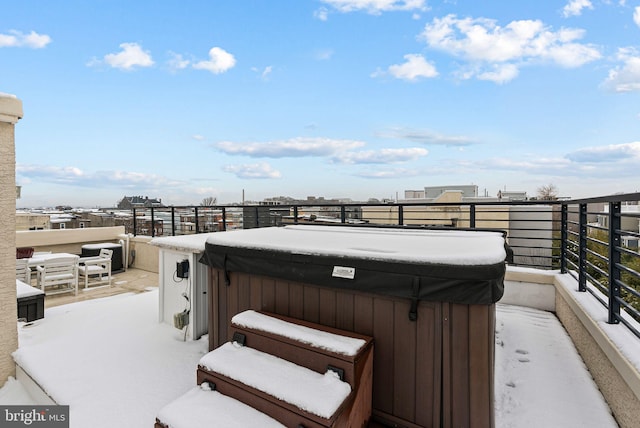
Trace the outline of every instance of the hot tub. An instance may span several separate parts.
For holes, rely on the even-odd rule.
[[[373,385],[373,418],[384,423],[403,426],[454,426],[493,427],[494,353],[495,304],[502,296],[507,251],[503,233],[490,231],[405,229],[326,226],[287,226],[280,228],[253,229],[215,234],[208,239],[202,261],[209,266],[209,345],[210,351],[229,340],[227,329],[232,316],[247,309],[263,310],[372,336],[375,342]]]

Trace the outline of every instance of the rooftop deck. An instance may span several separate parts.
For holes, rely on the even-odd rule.
[[[112,278],[112,285],[108,286],[96,287],[85,290],[79,289],[77,297],[70,293],[56,294],[50,295],[45,298],[45,309],[72,303],[113,296],[126,293],[141,293],[146,291],[150,288],[158,288],[158,274],[154,272],[150,272],[145,270],[131,268],[126,271],[114,274]]]
[[[20,329],[21,346],[16,355],[18,366],[25,369],[21,380],[30,377],[44,389],[53,401],[71,405],[71,427],[129,427],[150,426],[159,409],[193,386],[197,362],[207,349],[207,339],[183,342],[179,331],[165,324],[157,323],[158,293],[146,272],[133,269],[116,276],[121,285],[103,289],[100,296],[115,295],[107,299],[94,299],[99,296],[90,291],[78,296],[79,304],[63,304],[60,297],[51,298],[44,319]],[[574,426],[608,428],[617,426],[571,341],[556,317],[548,312],[518,306],[499,304],[496,316],[496,386],[495,397],[496,427]],[[126,286],[134,295],[122,294]],[[0,404],[8,398],[0,393]]]
[[[495,227],[507,230],[519,265],[532,267],[512,268],[508,271],[504,297],[499,304],[496,326],[496,426],[524,427],[529,426],[610,426],[635,427],[640,416],[640,344],[638,323],[629,314],[639,314],[638,310],[614,293],[622,291],[625,298],[634,294],[633,284],[639,275],[635,264],[639,258],[637,249],[629,249],[622,238],[640,236],[616,220],[628,220],[636,226],[640,215],[622,213],[618,199],[610,200],[604,212],[594,206],[599,199],[552,207],[546,213],[547,218],[539,225],[535,206],[526,212],[533,217],[523,224],[508,220]],[[45,305],[47,310],[44,321],[27,329],[27,336],[54,323],[55,314],[77,312],[79,306],[70,303],[94,301],[102,297],[124,303],[118,295],[132,292],[148,300],[155,292],[144,292],[158,287],[158,249],[148,245],[150,237],[130,237],[129,254],[135,256],[133,268],[113,276],[112,286],[78,292],[78,296],[68,295],[47,296]],[[104,364],[107,370],[132,371],[117,364],[113,369],[100,353],[88,355],[86,349],[76,350],[91,360],[90,372],[72,371],[67,361],[76,358],[72,346],[69,350],[52,352],[62,360],[60,367],[48,362],[43,367],[77,377],[79,384],[94,378],[96,365]],[[145,304],[150,311],[144,315],[146,326],[161,330],[175,342],[180,332],[170,325],[157,323],[158,294]],[[193,384],[193,362],[173,350],[174,362],[162,358],[163,371],[170,370],[174,363],[177,372],[187,373],[189,387]],[[599,422],[590,412],[606,401],[617,421]],[[119,342],[111,343],[111,338],[120,335],[97,329],[95,334],[105,338],[101,346],[118,347]],[[144,336],[148,349],[136,348],[136,352],[164,353]],[[586,385],[594,386],[593,378],[602,395],[582,396]],[[201,339],[186,345],[191,359],[196,359],[192,346],[206,348]],[[102,324],[118,323],[119,310],[101,319]],[[408,207],[394,211],[401,222],[407,223]],[[559,341],[546,342],[549,336],[568,338],[569,347]],[[90,410],[97,400],[90,400],[76,406]],[[120,391],[129,388],[121,377],[115,388]],[[519,233],[534,234],[525,241],[513,238]],[[501,214],[502,207],[492,207],[492,217]],[[121,326],[126,330],[139,321],[131,320]],[[79,328],[92,332],[90,324],[81,322]],[[121,355],[106,352],[105,357],[121,359]],[[490,227],[477,218],[477,223],[468,226]],[[30,372],[36,382],[47,378]],[[589,369],[572,378],[571,371]],[[468,213],[481,212],[480,207],[470,207]],[[52,250],[74,252],[66,246]],[[54,245],[80,245],[77,238],[72,244],[58,243]],[[166,404],[156,397],[153,406]],[[167,385],[181,385],[172,378]],[[544,239],[537,236],[542,228],[545,232]],[[546,312],[531,311],[524,307],[541,309]],[[102,236],[87,242],[107,240]],[[134,377],[126,382],[144,382]],[[640,195],[634,194],[632,200],[640,201]],[[597,214],[598,222],[593,224],[591,218]],[[609,254],[598,247],[608,247]],[[21,335],[21,347],[26,343]],[[96,233],[85,229],[84,234]],[[621,285],[618,289],[608,284]],[[184,391],[177,391],[172,398]]]

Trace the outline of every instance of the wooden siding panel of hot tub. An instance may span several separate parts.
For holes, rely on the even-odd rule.
[[[228,340],[227,333],[229,323],[232,316],[245,309],[262,310],[363,334],[373,336],[375,341],[374,353],[373,400],[374,415],[408,425],[438,426],[440,418],[441,346],[441,303],[420,302],[418,306],[418,321],[410,321],[408,317],[410,306],[410,300],[359,292],[334,289],[235,272],[230,272],[231,286],[225,286],[223,272],[219,271],[209,277],[216,279],[217,284],[211,284],[212,320],[217,320],[217,325],[209,325],[215,339],[210,341],[210,351]],[[246,284],[248,284],[248,307],[246,307],[247,295]]]
[[[465,426],[473,428],[490,428],[494,426],[494,416],[493,409],[494,387],[493,375],[495,311],[495,305],[471,305],[443,304],[443,428]]]

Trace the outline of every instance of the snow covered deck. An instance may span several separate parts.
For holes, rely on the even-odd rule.
[[[45,318],[30,325],[20,325],[20,347],[14,356],[17,363],[58,403],[70,405],[71,427],[130,427],[151,426],[159,410],[177,397],[194,388],[195,367],[207,350],[207,339],[183,342],[181,332],[167,325],[157,323],[158,291],[153,290],[142,294],[124,295],[61,306],[47,309]],[[496,382],[495,393],[496,427],[576,426],[605,428],[617,426],[566,332],[553,314],[535,309],[498,304],[496,314]],[[19,382],[9,381],[0,391],[0,404],[22,403],[29,398]]]

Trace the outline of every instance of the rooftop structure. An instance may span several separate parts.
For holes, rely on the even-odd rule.
[[[531,216],[512,223],[504,210],[509,204],[445,202],[435,206],[435,210],[415,209],[420,206],[431,207],[429,203],[391,205],[378,208],[388,216],[382,220],[368,214],[367,221],[380,227],[426,228],[434,212],[469,228],[504,228],[513,251],[543,249],[549,253],[531,254],[506,271],[505,294],[498,304],[512,305],[498,312],[496,328],[496,372],[506,374],[495,386],[497,420],[508,425],[550,426],[550,416],[563,427],[579,420],[578,425],[635,427],[640,417],[640,355],[637,299],[638,252],[622,246],[620,236],[639,236],[637,232],[623,230],[622,218],[638,218],[638,212],[622,212],[622,202],[640,200],[640,193],[574,201],[553,201],[534,205],[526,212]],[[113,317],[105,317],[96,309],[108,300],[79,307],[70,306],[46,311],[44,319],[34,325],[21,327],[21,349],[14,323],[17,317],[13,254],[17,246],[29,246],[37,250],[76,253],[84,244],[111,239],[122,240],[128,260],[125,266],[158,272],[158,250],[148,244],[150,236],[130,236],[120,227],[15,232],[15,215],[13,126],[22,115],[21,105],[15,97],[0,96],[0,154],[9,161],[0,165],[0,217],[10,220],[0,230],[0,304],[4,309],[0,314],[0,380],[8,379],[18,372],[18,378],[35,380],[34,391],[41,391],[35,399],[52,404],[71,404],[78,426],[97,426],[96,412],[101,411],[108,426],[124,426],[140,414],[144,422],[132,422],[137,426],[146,424],[154,416],[135,412],[144,408],[159,407],[176,395],[174,388],[184,388],[193,381],[193,362],[202,355],[202,343],[197,341],[179,342],[180,331],[155,323],[159,303],[153,293],[141,293],[140,299],[117,298],[121,311],[107,310]],[[615,418],[613,422],[597,393],[579,396],[579,406],[570,405],[553,392],[560,390],[573,397],[586,390],[585,373],[572,378],[570,369],[581,368],[584,362]],[[531,390],[527,388],[534,363],[558,356],[548,348],[561,353],[562,371],[553,366],[553,378]],[[574,348],[543,340],[551,335],[547,329],[556,318],[549,314],[553,312],[565,330],[557,334],[572,339]],[[587,220],[593,213],[593,204],[608,204],[609,227],[591,224]],[[115,412],[103,404],[121,402],[123,393],[133,392],[128,408],[133,413]],[[346,206],[325,209],[339,223],[348,223]],[[276,309],[284,295],[275,292],[260,295],[267,305]],[[59,333],[71,331],[80,326],[85,338],[51,334],[49,328]],[[512,235],[530,229],[550,233],[551,237]],[[88,351],[97,351],[86,360],[91,364],[73,364],[73,358],[81,353],[88,357]],[[291,206],[293,222],[298,222],[301,206]],[[156,347],[156,330],[169,337]],[[518,306],[539,306],[548,313],[542,314]],[[148,364],[151,360],[161,362],[163,370]],[[132,358],[121,359],[123,349],[131,352]],[[606,232],[604,239],[589,233],[596,231]],[[150,229],[155,234],[154,218],[151,210]],[[546,374],[552,369],[544,362],[541,373]],[[144,352],[154,353],[149,359],[138,358]],[[122,327],[107,334],[103,327]],[[408,223],[408,213],[412,208],[416,214]],[[223,208],[222,226],[225,231],[226,212]],[[74,322],[67,313],[80,313]],[[543,267],[534,257],[550,262]],[[51,345],[45,353],[42,339]],[[355,215],[365,216],[364,206]],[[577,349],[583,362],[570,350]],[[127,362],[123,365],[109,366],[114,362]],[[416,387],[414,400],[422,393]],[[334,317],[343,315],[344,311],[335,311]],[[384,253],[384,244],[375,248]],[[144,326],[146,335],[136,329]],[[126,337],[123,332],[138,332]],[[545,216],[535,217],[540,210]],[[168,376],[155,376],[160,371]],[[508,371],[516,365],[517,372]]]

